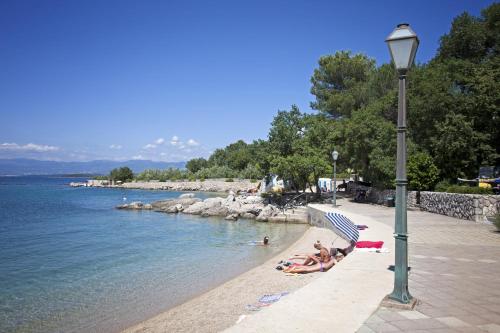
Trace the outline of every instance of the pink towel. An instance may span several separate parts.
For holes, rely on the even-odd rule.
[[[381,249],[384,243],[383,241],[360,241],[356,243],[356,248],[374,248]]]

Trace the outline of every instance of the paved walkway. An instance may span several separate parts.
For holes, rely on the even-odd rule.
[[[500,235],[492,226],[419,211],[409,210],[408,215],[409,245],[409,259],[411,270],[409,277],[409,292],[420,301],[414,311],[403,311],[380,307],[364,324],[357,333],[388,332],[496,332],[500,333]],[[394,223],[394,208],[365,204],[357,204],[343,199],[338,202],[341,210],[371,217],[392,227]]]

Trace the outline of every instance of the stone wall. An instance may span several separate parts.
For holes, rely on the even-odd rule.
[[[500,197],[493,195],[461,194],[436,192],[420,192],[420,204],[416,205],[416,194],[412,194],[411,198],[415,205],[423,210],[435,213],[478,222],[485,222],[487,217],[500,212]]]
[[[486,222],[488,217],[500,212],[500,196],[495,195],[459,194],[455,193],[435,192],[428,192],[424,191],[420,192],[420,202],[418,203],[416,191],[409,191],[407,197],[407,204],[408,208],[415,208],[430,212],[449,216],[461,219],[470,220],[478,222]],[[384,204],[384,198],[390,195],[395,195],[395,190],[386,190],[382,191],[374,189],[371,189],[368,196],[368,200],[373,203]]]

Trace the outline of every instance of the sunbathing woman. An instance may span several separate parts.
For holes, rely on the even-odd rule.
[[[299,265],[295,266],[291,266],[283,271],[287,273],[308,273],[320,271],[323,272],[328,270],[335,265],[337,261],[334,257],[331,257],[329,261],[325,262],[320,262],[309,266]]]

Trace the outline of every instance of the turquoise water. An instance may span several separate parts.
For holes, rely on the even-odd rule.
[[[113,209],[127,197],[127,202],[136,201],[148,202],[180,196],[179,192],[84,188],[70,188],[67,183],[82,179],[39,177],[0,177],[0,332],[116,332],[183,302],[245,271],[278,253],[300,237],[306,227],[302,225],[268,224],[244,220],[229,222],[216,218],[204,218],[186,215],[171,215],[149,211],[133,212]],[[269,247],[248,245],[251,240],[261,239],[268,234],[273,245]],[[199,198],[206,198],[208,194],[196,193]]]

